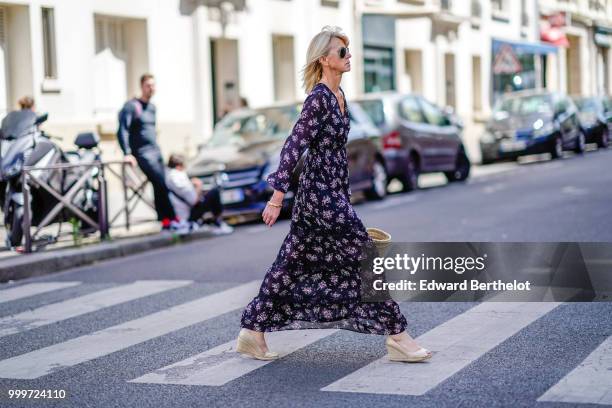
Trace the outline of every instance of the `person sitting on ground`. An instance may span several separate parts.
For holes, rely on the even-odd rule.
[[[223,205],[221,201],[219,188],[215,187],[205,192],[201,180],[197,178],[189,178],[185,170],[185,159],[183,155],[179,154],[171,154],[168,163],[169,170],[167,171],[166,182],[170,195],[170,199],[175,211],[181,222],[188,222],[192,230],[200,227],[199,222],[204,214],[208,211],[212,212],[214,218],[213,222],[215,226],[213,232],[224,233],[231,233],[234,229],[224,221],[222,215],[223,209]]]

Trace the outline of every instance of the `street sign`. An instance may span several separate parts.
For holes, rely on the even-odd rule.
[[[511,46],[507,44],[503,44],[499,49],[495,57],[493,66],[493,70],[495,74],[511,74],[516,73],[522,71],[522,66],[519,60]]]

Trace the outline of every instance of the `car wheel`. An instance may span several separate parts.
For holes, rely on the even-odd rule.
[[[444,173],[446,177],[449,182],[463,181],[467,179],[470,172],[471,164],[468,157],[463,149],[461,149],[457,156],[455,169],[454,171],[446,172]]]
[[[609,129],[606,125],[601,133],[600,137],[597,143],[598,147],[601,148],[607,148],[609,143]]]
[[[562,140],[560,135],[557,135],[554,139],[552,145],[551,150],[550,152],[553,159],[557,159],[562,158],[563,154],[563,149]]]
[[[418,189],[418,165],[415,158],[412,153],[408,158],[406,166],[406,172],[403,176],[401,180],[403,186],[402,191],[406,192],[411,191]]]
[[[373,166],[371,183],[372,181],[372,187],[365,191],[366,197],[371,200],[380,200],[384,198],[387,194],[387,189],[388,179],[386,170],[383,164],[378,160],[376,160]]]
[[[585,135],[583,131],[579,130],[578,136],[576,138],[576,143],[574,148],[574,152],[578,154],[580,154],[584,153],[585,149]]]

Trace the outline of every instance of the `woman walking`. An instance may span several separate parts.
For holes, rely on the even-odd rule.
[[[390,299],[384,302],[361,302],[360,255],[365,244],[372,242],[351,204],[346,146],[350,123],[345,96],[340,84],[343,73],[350,71],[349,39],[339,28],[327,26],[312,39],[307,52],[307,63],[303,71],[304,86],[308,94],[298,120],[282,149],[278,169],[266,178],[275,191],[262,214],[265,223],[271,227],[278,218],[284,194],[288,191],[293,170],[305,149],[309,148],[299,179],[299,185],[292,212],[290,230],[283,242],[275,261],[267,272],[257,296],[246,306],[241,319],[241,329],[237,342],[237,351],[257,359],[270,360],[278,358],[279,354],[268,350],[263,332],[296,329],[337,328],[372,334],[387,335],[385,343],[391,360],[415,362],[430,358],[432,353],[418,345],[406,332],[407,323],[396,302]]]

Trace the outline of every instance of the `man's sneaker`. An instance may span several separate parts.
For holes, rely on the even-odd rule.
[[[169,231],[170,229],[170,225],[171,221],[169,218],[165,218],[161,220],[162,230],[163,231]]]
[[[212,224],[211,229],[211,231],[215,234],[221,235],[222,234],[229,234],[233,232],[235,228],[231,226],[224,221],[220,221]]]
[[[198,224],[198,226],[197,230],[200,232],[204,232],[211,233],[213,229],[212,226],[206,223],[202,223],[204,224]]]
[[[167,231],[181,235],[189,234],[190,230],[190,224],[187,222],[182,220],[180,221],[172,220],[167,228],[165,227],[162,228],[162,231]]]

